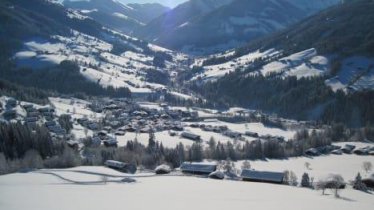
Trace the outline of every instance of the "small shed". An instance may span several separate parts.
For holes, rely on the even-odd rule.
[[[282,172],[278,172],[262,171],[248,170],[246,169],[242,171],[241,176],[241,177],[243,181],[260,182],[268,183],[281,184],[283,183],[284,175],[284,173]]]
[[[180,167],[181,171],[184,173],[196,174],[203,175],[208,175],[213,172],[217,170],[217,164],[215,163],[207,163],[189,162],[184,162]]]

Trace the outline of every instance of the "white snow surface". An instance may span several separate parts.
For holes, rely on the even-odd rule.
[[[100,210],[109,208],[115,210],[124,208],[137,210],[154,209],[173,210],[177,208],[181,210],[204,209],[224,210],[229,209],[247,209],[270,210],[288,209],[293,210],[303,209],[308,210],[322,209],[337,210],[350,210],[354,209],[369,210],[374,204],[373,195],[354,190],[350,188],[341,191],[341,199],[334,198],[331,192],[327,191],[327,195],[321,196],[321,192],[303,188],[269,184],[225,180],[221,181],[203,178],[183,176],[155,176],[149,173],[143,173],[132,175],[123,174],[103,167],[78,167],[64,170],[44,170],[28,173],[18,173],[0,176],[0,201],[2,209],[13,210],[27,209],[32,210],[52,210],[67,209],[76,210],[81,209]],[[322,158],[317,162],[329,166],[331,173],[335,170],[350,170],[354,163],[358,164],[363,160],[355,158],[359,156],[350,156],[349,163],[343,162],[347,159],[330,158],[326,164]],[[53,175],[44,173],[53,173],[68,179],[80,182],[98,182],[103,175],[108,175],[108,183],[86,184],[72,183],[61,179]],[[134,178],[136,183],[117,183],[124,176]],[[316,172],[319,168],[314,161],[311,165]],[[272,170],[276,170],[277,162],[274,162]],[[285,160],[284,164],[293,162]]]
[[[320,76],[324,74],[328,69],[329,63],[328,58],[323,56],[319,56],[316,49],[312,48],[301,52],[299,52],[270,63],[264,66],[259,70],[261,74],[265,76],[272,73],[276,73],[281,74],[285,77],[290,76],[295,76],[299,79],[305,77],[309,77]]]

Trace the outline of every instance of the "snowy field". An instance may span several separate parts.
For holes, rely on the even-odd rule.
[[[277,171],[282,172],[288,170],[295,172],[300,182],[302,176],[304,172],[308,173],[310,177],[314,177],[315,181],[325,177],[332,173],[342,175],[346,182],[353,180],[359,171],[363,177],[369,175],[363,170],[362,166],[363,162],[368,161],[374,164],[374,156],[360,156],[352,154],[344,154],[342,155],[329,155],[317,157],[303,157],[291,158],[283,160],[265,160],[251,161],[251,167],[256,170],[263,171]],[[310,163],[309,170],[305,165],[306,162]],[[239,168],[242,162],[238,162],[237,164]]]
[[[153,209],[171,210],[212,209],[218,210],[231,209],[247,209],[270,210],[288,209],[293,210],[303,209],[310,210],[320,209],[339,210],[351,210],[355,209],[370,210],[374,204],[374,194],[356,191],[349,187],[341,192],[341,198],[335,199],[331,191],[326,191],[328,195],[322,195],[320,191],[280,185],[225,180],[221,181],[202,178],[176,175],[158,176],[144,172],[133,175],[128,175],[102,167],[78,167],[64,170],[43,170],[27,173],[18,173],[0,176],[0,208],[6,210],[56,210],[65,209],[76,210],[81,209],[100,210],[109,208],[113,210],[126,209],[140,210]],[[317,157],[312,159],[300,158],[285,160],[278,160],[258,161],[251,162],[252,167],[258,170],[267,170],[276,171],[287,169],[295,171],[298,176],[302,173],[305,161],[311,162],[311,170],[307,172],[314,176],[332,173],[341,173],[347,182],[359,171],[362,161],[374,161],[374,157],[365,157],[353,155],[344,155],[342,156],[335,156]],[[131,177],[137,181],[134,183],[122,183],[118,181],[125,177]],[[109,179],[106,184],[100,182],[102,175],[106,175]]]

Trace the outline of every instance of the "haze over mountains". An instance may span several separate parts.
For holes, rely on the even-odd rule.
[[[297,0],[227,0],[223,1],[201,0],[191,0],[177,7],[137,30],[135,34],[145,39],[165,46],[170,48],[192,53],[203,54],[226,50],[235,47],[259,37],[284,28],[293,24],[300,20],[321,10],[340,2],[340,0],[317,0],[313,1]]]
[[[66,7],[72,9],[79,10],[83,14],[90,17],[94,19],[100,23],[108,27],[124,32],[129,33],[133,31],[134,29],[145,25],[153,19],[170,10],[171,9],[160,4],[155,3],[151,4],[129,4],[125,5],[117,1],[109,0],[101,0],[79,1],[66,0],[61,3]]]

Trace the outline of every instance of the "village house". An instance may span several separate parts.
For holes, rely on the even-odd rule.
[[[184,138],[189,139],[195,141],[199,141],[201,140],[201,136],[188,132],[184,132],[180,135]]]

